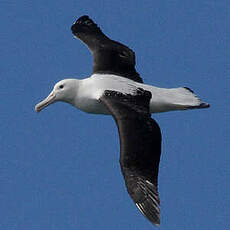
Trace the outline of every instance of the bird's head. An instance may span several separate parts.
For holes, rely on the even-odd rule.
[[[39,112],[49,105],[58,101],[61,101],[66,102],[72,104],[74,103],[74,100],[76,96],[78,87],[78,80],[76,79],[64,79],[55,84],[54,88],[53,89],[49,95],[42,101],[35,106],[35,111],[38,112]]]

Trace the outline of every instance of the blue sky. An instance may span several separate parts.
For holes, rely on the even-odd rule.
[[[129,0],[125,1],[76,1],[71,0],[29,1],[22,0],[1,2],[0,12],[1,34],[0,38],[1,50],[0,72],[1,76],[0,93],[1,102],[0,125],[0,185],[0,229],[9,230],[23,230],[128,229],[150,229],[154,228],[137,210],[126,191],[119,165],[119,141],[115,123],[111,117],[86,114],[64,103],[56,103],[37,115],[34,110],[34,105],[48,95],[55,82],[65,78],[83,78],[90,75],[92,70],[92,58],[89,51],[80,41],[73,38],[70,27],[76,18],[86,14],[96,21],[108,36],[127,45],[136,52],[137,69],[146,83],[166,88],[184,86],[192,88],[204,101],[211,103],[211,109],[164,113],[153,116],[161,126],[163,137],[163,146],[159,177],[159,189],[161,201],[161,215],[162,223],[158,230],[193,229],[225,230],[229,228],[230,198],[230,169],[229,119],[230,83],[230,8],[229,1],[202,0],[146,1]]]

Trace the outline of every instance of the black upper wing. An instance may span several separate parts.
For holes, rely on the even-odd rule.
[[[114,74],[131,79],[132,80],[142,83],[143,82],[141,78],[135,69],[135,53],[130,49],[126,46],[118,42],[112,40],[108,38],[94,22],[87,16],[82,16],[72,25],[71,29],[74,35],[80,39],[80,40],[86,44],[91,51],[93,55],[94,62],[93,67],[93,73],[110,74]]]
[[[149,103],[151,96],[150,92],[138,89],[134,96],[129,94],[125,95],[118,92],[107,90],[101,98],[101,100],[111,113],[115,120],[118,127],[121,147],[120,152],[120,162],[121,168],[125,181],[128,192],[131,197],[143,215],[147,217],[153,224],[158,225],[160,224],[160,215],[158,189],[157,191],[158,181],[158,173],[161,150],[161,132],[159,126],[151,117],[149,110]]]

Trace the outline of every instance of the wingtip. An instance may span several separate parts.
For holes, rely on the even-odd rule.
[[[160,219],[159,219],[155,222],[151,222],[153,223],[155,227],[159,227],[160,225]]]
[[[88,15],[84,15],[78,18],[78,19],[74,21],[73,25],[71,26],[71,30],[74,34],[78,31],[76,31],[77,27],[77,25],[84,24],[87,20],[91,20],[92,21],[89,17]]]
[[[93,32],[102,33],[101,29],[100,29],[94,21],[87,15],[83,15],[76,20],[71,27],[71,30],[74,35],[78,37],[78,33],[84,32],[85,33],[86,31],[90,31],[91,34]]]
[[[78,20],[80,20],[85,19],[83,20],[88,19],[89,19],[89,16],[88,15],[84,15],[78,18]]]
[[[136,203],[136,206],[146,219],[147,218],[154,226],[158,227],[160,224],[160,213],[156,213],[158,214],[154,213],[154,214],[152,213],[153,214],[147,213],[147,212],[143,206],[142,204],[138,203]]]
[[[88,15],[82,15],[84,16],[80,16],[77,20],[75,20],[74,24],[78,22],[82,22],[90,19]]]

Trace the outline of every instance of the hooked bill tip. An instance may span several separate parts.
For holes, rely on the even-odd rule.
[[[41,111],[38,106],[37,104],[34,109],[35,111],[35,112],[39,113]]]

